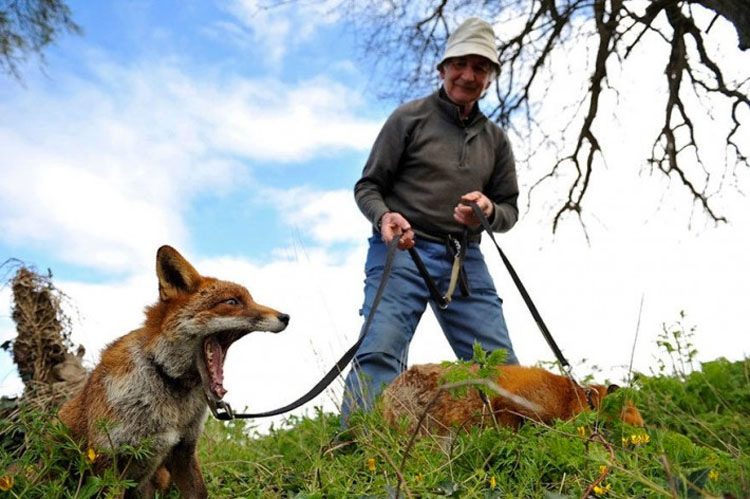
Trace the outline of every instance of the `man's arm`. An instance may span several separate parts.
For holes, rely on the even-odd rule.
[[[492,176],[484,192],[474,191],[461,195],[461,202],[473,202],[477,204],[488,220],[493,232],[504,232],[510,229],[518,219],[518,210],[517,206],[518,190],[517,181],[515,173],[515,162],[510,145],[502,132],[500,144],[496,152],[496,161]],[[480,225],[480,221],[470,206],[459,203],[454,209],[454,219],[459,222],[470,227],[476,227]]]
[[[387,120],[376,139],[364,168],[362,177],[355,185],[354,192],[357,205],[365,216],[381,233],[385,242],[389,243],[394,236],[404,234],[398,247],[405,249],[412,247],[414,243],[414,236],[410,224],[401,214],[390,211],[384,200],[384,193],[388,192],[398,173],[399,163],[406,146],[409,131],[398,109]]]
[[[493,212],[494,218],[489,218],[493,232],[505,232],[511,229],[518,219],[519,212],[517,203],[519,194],[518,182],[516,175],[515,160],[510,143],[504,131],[500,130],[500,138],[496,152],[495,168],[484,192],[494,205]]]

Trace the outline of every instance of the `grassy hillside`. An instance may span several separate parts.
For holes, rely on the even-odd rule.
[[[199,449],[210,497],[451,497],[580,497],[589,489],[593,497],[750,497],[750,359],[733,363],[722,359],[702,364],[695,372],[686,368],[695,352],[679,351],[679,342],[671,342],[662,374],[636,377],[633,389],[621,390],[609,398],[600,414],[582,414],[578,418],[549,427],[528,423],[517,432],[501,428],[460,432],[450,438],[420,438],[410,447],[410,434],[387,429],[377,414],[353,418],[351,433],[339,435],[337,415],[317,412],[313,417],[289,418],[288,425],[257,436],[241,422],[221,423],[210,419]],[[0,422],[0,497],[114,497],[126,483],[119,479],[114,465],[101,478],[85,473],[100,456],[75,444],[50,414],[26,413],[14,421]],[[607,419],[627,397],[635,400],[647,423],[646,429],[636,429]],[[135,458],[148,451],[147,447],[126,450]],[[356,436],[356,445],[342,445],[339,440]],[[173,490],[167,497],[179,497]]]

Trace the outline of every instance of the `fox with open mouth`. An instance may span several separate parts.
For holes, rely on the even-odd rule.
[[[200,275],[186,259],[169,245],[158,249],[156,269],[159,285],[159,301],[146,309],[145,325],[112,342],[102,353],[100,361],[84,385],[59,411],[59,417],[85,445],[95,450],[147,442],[152,453],[149,457],[120,464],[125,477],[136,482],[137,486],[126,491],[126,497],[153,497],[156,490],[165,490],[172,482],[184,497],[195,498],[208,497],[196,453],[196,446],[208,413],[208,403],[219,403],[226,393],[223,384],[223,368],[229,346],[243,336],[254,331],[280,332],[288,326],[289,316],[255,302],[245,287],[234,283]],[[97,457],[95,469],[99,471],[111,463]],[[100,420],[106,423],[104,432]]]

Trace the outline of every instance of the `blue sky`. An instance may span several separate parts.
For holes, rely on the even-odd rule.
[[[140,325],[143,307],[157,299],[153,255],[160,244],[172,244],[192,261],[199,271],[245,284],[259,301],[291,314],[291,327],[279,336],[253,335],[234,346],[227,362],[228,398],[261,410],[295,398],[357,338],[367,223],[355,206],[351,191],[381,124],[396,104],[374,96],[388,82],[359,51],[346,21],[305,4],[271,10],[258,9],[255,2],[138,2],[70,2],[74,17],[84,30],[83,37],[67,36],[48,51],[42,68],[33,60],[23,68],[24,82],[0,77],[0,261],[12,257],[54,272],[56,284],[70,296],[75,342],[85,344],[90,365],[106,343]],[[634,365],[643,371],[654,365],[654,337],[684,309],[698,332],[695,340],[703,359],[750,355],[750,332],[742,311],[749,301],[750,203],[734,190],[717,200],[733,223],[716,228],[701,216],[673,183],[644,173],[644,161],[662,119],[648,114],[664,107],[658,48],[650,53],[630,57],[639,72],[610,75],[633,92],[604,98],[601,138],[612,152],[597,175],[588,201],[590,245],[572,218],[551,235],[553,201],[560,197],[560,187],[544,187],[517,226],[501,240],[566,354],[575,362],[590,358],[616,379],[628,363],[640,314],[640,329]],[[552,358],[490,246],[484,249],[504,301],[512,336],[522,362],[529,364]],[[411,362],[439,361],[452,356],[429,312],[414,339]],[[540,120],[555,121],[571,88],[580,89],[582,74],[567,70],[553,75],[556,90],[540,109]],[[519,180],[525,192],[546,165],[547,151],[541,151],[533,164],[519,164]],[[0,393],[14,393],[20,386],[7,355],[0,351]],[[13,336],[7,287],[0,292],[0,342]],[[732,44],[732,32],[719,23],[715,29],[720,44]],[[341,386],[335,386],[320,401],[333,408]],[[270,375],[278,384],[254,382]],[[571,55],[570,68],[584,61]],[[513,143],[520,153],[528,144]]]

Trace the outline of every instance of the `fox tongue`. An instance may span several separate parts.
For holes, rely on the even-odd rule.
[[[220,399],[227,393],[223,386],[223,373],[224,351],[219,342],[213,336],[206,339],[205,345],[207,370],[211,379],[211,389]]]

